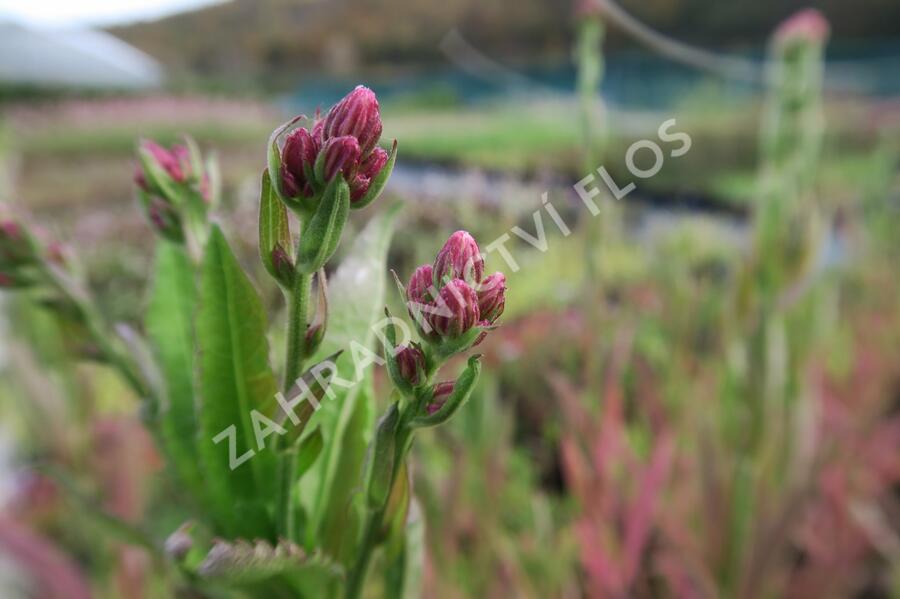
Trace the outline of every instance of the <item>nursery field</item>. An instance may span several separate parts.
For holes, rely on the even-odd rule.
[[[429,94],[379,97],[379,85],[348,86],[336,100],[301,118],[282,95],[172,91],[130,94],[62,95],[0,102],[0,598],[305,598],[867,598],[900,596],[900,98],[834,92],[827,84],[828,23],[818,11],[803,11],[781,23],[766,44],[762,82],[738,98],[702,89],[667,106],[634,108],[603,97],[603,10],[581,9],[571,29],[577,86],[568,93],[511,94],[472,102],[431,102]]]

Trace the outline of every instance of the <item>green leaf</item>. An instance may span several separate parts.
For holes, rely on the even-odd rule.
[[[342,176],[336,176],[329,184],[322,196],[314,214],[302,230],[298,250],[297,267],[300,272],[310,274],[322,268],[336,250],[349,215],[350,195],[349,187]]]
[[[273,501],[276,483],[274,454],[268,446],[258,449],[250,411],[263,411],[277,391],[276,381],[268,363],[268,353],[266,317],[257,292],[240,267],[220,229],[214,227],[204,255],[196,331],[199,352],[200,430],[199,446],[208,492],[209,508],[220,532],[232,537],[267,538],[273,533],[271,518],[268,514],[268,503]],[[242,456],[251,456],[246,461],[239,463]],[[238,463],[231,462],[237,456]]]
[[[418,599],[421,595],[421,589],[425,552],[424,525],[420,507],[414,498],[411,502],[403,534],[398,537],[397,541],[390,542],[387,548],[386,555],[388,561],[385,579],[386,588],[385,596],[394,597],[398,599]]]
[[[424,414],[417,416],[410,421],[410,426],[414,428],[434,426],[446,422],[470,397],[474,389],[481,371],[480,355],[476,355],[469,358],[466,369],[461,374],[455,382],[453,390],[441,408],[432,414]]]
[[[163,395],[161,402],[159,428],[164,449],[182,483],[192,490],[198,499],[202,496],[201,478],[197,462],[197,426],[193,383],[194,369],[194,342],[193,319],[196,302],[196,293],[193,269],[190,259],[182,246],[161,240],[157,243],[155,275],[145,325],[147,335],[162,374]]]
[[[295,475],[297,479],[303,476],[309,469],[321,453],[324,445],[324,441],[321,432],[317,429],[300,441],[297,451],[297,455]]]
[[[259,245],[260,257],[268,273],[281,284],[289,287],[292,283],[292,259],[293,245],[289,225],[288,213],[284,204],[278,197],[272,187],[268,170],[264,170],[262,176],[259,218]],[[277,247],[286,256],[287,260],[278,262],[273,259]]]
[[[371,469],[369,475],[367,494],[368,506],[374,509],[383,506],[389,493],[394,472],[394,463],[396,455],[397,428],[399,424],[400,415],[398,403],[394,402],[379,422],[376,432],[371,455]]]

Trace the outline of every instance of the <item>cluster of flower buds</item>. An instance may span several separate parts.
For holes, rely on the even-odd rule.
[[[205,222],[208,209],[214,198],[214,187],[211,175],[215,170],[211,164],[204,164],[195,143],[189,138],[185,138],[185,144],[175,144],[168,149],[151,140],[142,140],[138,147],[139,162],[135,170],[134,179],[140,199],[155,230],[164,237],[179,242],[185,238],[185,226],[197,226]]]
[[[464,231],[457,231],[451,236],[438,254],[433,265],[421,265],[413,274],[406,289],[407,306],[422,336],[430,342],[454,341],[468,336],[473,345],[483,339],[484,329],[491,326],[504,311],[506,285],[505,276],[500,272],[484,277],[484,262],[477,244],[470,234]],[[480,331],[473,338],[472,331]]]
[[[421,338],[421,342],[396,346],[394,326],[388,327],[385,342],[388,370],[393,384],[403,396],[411,399],[415,415],[410,422],[413,427],[436,425],[447,420],[470,395],[480,371],[480,356],[473,356],[457,381],[433,382],[437,372],[446,360],[480,343],[504,311],[506,285],[505,276],[500,272],[484,276],[484,262],[477,244],[470,234],[464,231],[457,231],[448,240],[438,254],[433,264],[421,266],[414,271],[406,287],[396,282],[407,301],[407,307]]]
[[[275,132],[272,142],[272,151],[279,159],[270,163],[269,172],[281,198],[291,207],[299,208],[316,205],[329,184],[340,173],[349,187],[350,207],[356,209],[366,206],[378,196],[393,167],[396,144],[390,154],[377,145],[383,128],[377,99],[373,91],[363,86],[358,86],[330,109],[324,118],[317,117],[310,121],[301,116]],[[307,120],[306,125],[291,130],[294,124]],[[283,136],[283,143],[279,149],[279,138]]]

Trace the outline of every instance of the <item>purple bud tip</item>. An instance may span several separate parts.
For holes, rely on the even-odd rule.
[[[148,183],[142,168],[138,165],[136,165],[133,177],[134,183],[142,190],[146,192],[150,191]]]
[[[468,232],[460,230],[452,234],[438,254],[434,264],[434,286],[441,286],[444,282],[454,279],[461,279],[470,284],[478,283],[482,280],[484,269],[484,262],[477,244],[473,237]]]
[[[493,323],[503,313],[505,306],[506,279],[503,273],[497,272],[485,278],[479,286],[477,292],[479,307],[481,318],[489,323]]]
[[[300,128],[287,135],[282,152],[282,191],[290,197],[311,196],[313,192],[310,179],[315,160],[321,146],[306,128]]]
[[[830,32],[830,24],[820,11],[812,8],[807,8],[796,13],[781,23],[775,33],[775,38],[780,44],[794,40],[803,40],[820,43],[825,41]]]
[[[273,268],[282,281],[289,281],[294,271],[294,266],[286,250],[280,244],[276,244],[271,253],[271,257]]]
[[[21,236],[21,228],[16,222],[8,220],[0,222],[0,235],[9,240],[18,240]]]
[[[437,383],[434,387],[432,398],[426,407],[426,410],[429,415],[436,413],[446,402],[449,397],[452,393],[454,388],[454,383],[450,381]]]
[[[349,179],[353,177],[360,155],[360,147],[356,138],[351,136],[342,136],[329,139],[323,148],[324,156],[324,176],[326,181],[331,181],[340,171]]]
[[[179,144],[175,144],[170,151],[150,139],[141,141],[141,147],[150,154],[159,167],[166,171],[170,178],[177,183],[184,183],[187,179],[191,172],[191,166],[190,153],[186,146]],[[141,181],[135,175],[135,180],[137,184],[146,190],[147,182],[146,184],[145,175],[141,174]]]
[[[361,199],[368,190],[372,180],[379,174],[386,164],[389,158],[388,153],[382,148],[376,147],[369,156],[360,166],[359,171],[351,186],[351,202],[355,202]]]
[[[470,330],[480,319],[480,315],[477,294],[466,282],[460,279],[452,279],[440,291],[437,307],[436,311],[429,315],[429,322],[434,330],[442,337],[456,338]]]
[[[397,352],[396,359],[400,374],[403,379],[413,386],[419,385],[422,381],[425,369],[425,357],[421,350],[415,347],[405,346],[401,346]]]
[[[427,304],[431,303],[434,299],[432,293],[433,284],[432,265],[422,265],[416,269],[410,279],[406,289],[407,295],[407,300],[412,303]]]
[[[380,114],[378,101],[373,91],[365,86],[358,86],[330,109],[324,120],[323,133],[323,139],[327,140],[332,138],[344,136],[352,136],[357,139],[360,147],[360,154],[364,159],[374,149],[381,135],[383,127]]]

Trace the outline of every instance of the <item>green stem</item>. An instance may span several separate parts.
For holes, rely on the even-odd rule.
[[[349,575],[344,594],[345,599],[357,599],[361,597],[371,558],[377,543],[377,535],[384,516],[384,507],[369,515],[363,539],[363,543],[356,561]]]
[[[408,424],[410,414],[406,413],[402,418],[396,434],[396,455],[391,475],[390,493],[381,507],[368,513],[362,544],[355,563],[349,574],[347,584],[345,588],[345,599],[360,599],[371,559],[375,549],[380,544],[379,533],[383,523],[387,506],[397,478],[407,457],[412,444],[413,431]],[[415,408],[411,405],[410,410]]]
[[[289,305],[286,358],[283,387],[285,394],[289,391],[302,371],[303,364],[306,358],[306,337],[311,290],[312,274],[296,273],[294,284],[287,296],[287,300]]]

